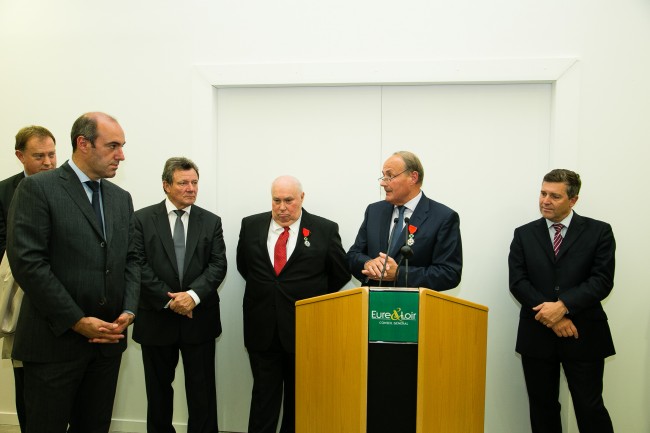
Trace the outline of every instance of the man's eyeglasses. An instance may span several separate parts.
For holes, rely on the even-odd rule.
[[[405,169],[405,170],[399,173],[392,176],[382,176],[378,178],[379,183],[380,182],[384,182],[389,183],[394,179],[400,175],[409,170],[407,169]]]

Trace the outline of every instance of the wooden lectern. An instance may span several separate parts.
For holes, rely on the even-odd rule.
[[[487,307],[427,289],[378,289],[362,287],[303,300],[296,303],[296,433],[404,433],[483,433],[487,334]],[[369,315],[377,316],[377,312],[370,313],[371,298],[375,292],[415,290],[419,303],[417,344],[369,342]],[[389,366],[373,370],[373,365],[388,360]],[[394,309],[392,318],[397,320],[398,309]],[[398,429],[395,425],[406,426]]]

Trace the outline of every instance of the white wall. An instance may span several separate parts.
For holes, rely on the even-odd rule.
[[[605,304],[619,353],[606,362],[605,399],[618,431],[643,432],[650,430],[650,362],[649,269],[644,260],[650,231],[646,222],[649,206],[642,196],[642,174],[650,160],[648,117],[650,110],[650,52],[646,46],[650,36],[650,3],[643,0],[621,2],[552,0],[545,2],[510,0],[491,2],[416,0],[398,3],[383,1],[247,1],[234,2],[195,0],[183,2],[154,0],[105,2],[76,0],[64,2],[0,0],[0,133],[6,149],[0,161],[0,179],[20,170],[12,154],[13,135],[22,126],[33,123],[48,126],[59,140],[58,152],[61,163],[71,155],[67,137],[73,120],[84,111],[101,110],[117,116],[127,133],[126,160],[115,181],[132,192],[137,209],[162,198],[159,176],[165,158],[182,153],[199,162],[203,181],[199,203],[219,213],[225,192],[236,191],[239,182],[259,182],[262,191],[270,179],[248,172],[243,160],[217,161],[218,149],[204,137],[205,122],[216,123],[214,118],[193,111],[197,97],[195,64],[220,63],[395,61],[462,59],[574,57],[580,59],[579,110],[574,123],[577,146],[550,157],[549,164],[571,160],[585,181],[577,212],[611,222],[618,242],[616,287]],[[114,414],[117,420],[142,420],[145,407],[139,348],[134,343],[127,352]],[[218,354],[219,399],[247,392],[240,383],[246,383],[246,366],[228,364],[224,353]],[[495,207],[518,212],[526,223],[538,191],[531,187],[531,202],[516,201],[485,179],[486,192]],[[487,433],[501,433],[498,427],[525,418],[522,407],[500,407],[487,402],[486,427]],[[239,285],[233,262],[221,294],[233,301],[226,312],[225,329],[234,336],[239,332],[237,296],[228,290]],[[9,364],[0,364],[0,421],[13,420],[12,380]],[[513,301],[504,289],[502,296],[492,300],[491,329],[504,329],[514,319],[499,309],[509,309]],[[488,385],[496,390],[520,379],[520,370],[507,371],[492,363],[488,371]],[[513,358],[514,332],[504,333],[490,349],[508,351]],[[242,425],[242,413],[220,410],[221,427]],[[230,255],[239,222],[234,215],[224,222]],[[240,165],[242,174],[216,184],[218,171],[229,165]],[[334,193],[326,191],[310,195],[309,209],[326,205]],[[340,160],[326,171],[333,174],[354,170],[363,164]],[[361,168],[374,173],[380,168],[382,155],[376,155]],[[359,224],[360,214],[339,222],[349,230]],[[181,397],[175,420],[184,423]],[[565,420],[570,432],[576,432],[572,414]],[[525,401],[525,389],[519,385],[513,390]],[[453,183],[439,194],[453,197]],[[459,184],[459,190],[470,190],[480,185]],[[229,369],[237,367],[243,382]],[[244,196],[238,206],[249,206]],[[504,267],[496,278],[505,279]],[[510,236],[498,240],[507,245]]]

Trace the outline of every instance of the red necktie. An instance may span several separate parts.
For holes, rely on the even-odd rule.
[[[276,243],[274,250],[274,267],[276,275],[280,275],[279,274],[285,265],[287,261],[287,250],[286,246],[289,238],[289,227],[284,227],[284,231],[280,235]]]
[[[561,231],[564,227],[563,224],[557,223],[551,226],[555,229],[555,233],[553,241],[553,247],[555,255],[557,256],[559,251],[560,246],[562,242],[563,238],[561,235]]]

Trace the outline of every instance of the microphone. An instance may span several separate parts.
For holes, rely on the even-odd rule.
[[[386,270],[388,255],[391,245],[392,237],[394,230],[391,230],[388,240],[388,246],[386,250],[386,255],[383,266],[382,272],[381,272],[379,281],[378,285],[380,288],[384,277],[385,270]],[[395,224],[399,221],[397,217],[393,219],[393,224]]]

